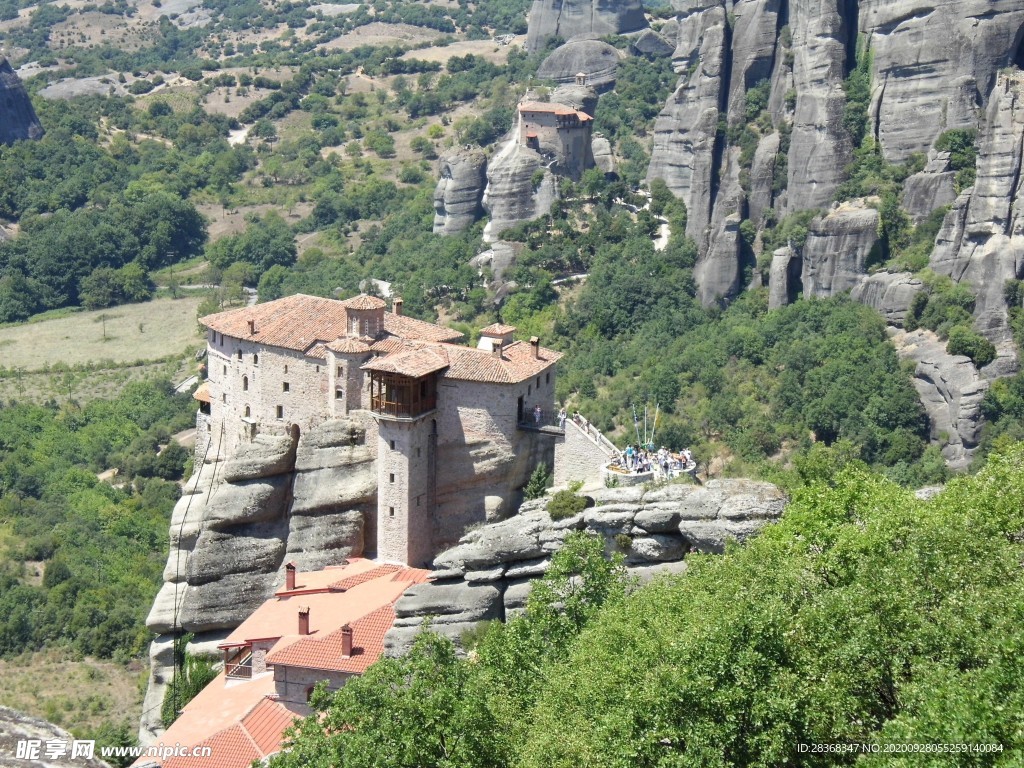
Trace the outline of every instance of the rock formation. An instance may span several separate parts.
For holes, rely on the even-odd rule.
[[[940,274],[949,275],[955,282],[969,282],[977,297],[975,308],[976,328],[996,343],[1010,339],[1003,289],[1006,280],[1024,277],[1024,182],[1021,172],[1024,161],[1024,75],[1019,71],[1011,75],[999,75],[988,109],[985,127],[981,136],[975,185],[956,199],[946,216],[930,260],[930,268]]]
[[[637,31],[647,26],[642,3],[638,0],[622,0],[618,3],[605,0],[534,0],[530,13],[526,48],[530,52],[541,50],[550,38],[557,37],[567,40],[585,37],[598,37]]]
[[[933,332],[921,329],[909,333],[893,329],[891,336],[901,359],[913,361],[916,365],[913,382],[929,418],[932,439],[942,445],[942,453],[951,469],[962,469],[969,465],[974,450],[980,441],[982,421],[980,406],[989,385],[967,357],[949,355],[946,351],[946,342],[939,339]]]
[[[435,189],[434,196],[435,215],[433,229],[434,234],[456,234],[462,232],[474,223],[482,213],[481,201],[486,181],[486,157],[480,149],[461,148],[444,155],[440,161],[440,179]]]
[[[9,145],[18,140],[39,139],[43,134],[43,129],[35,113],[30,100],[20,80],[5,57],[0,56],[0,143]]]
[[[807,238],[802,250],[803,267],[801,277],[804,296],[828,297],[851,289],[858,284],[865,274],[869,256],[878,239],[879,214],[877,210],[860,201],[840,206],[826,216],[814,219],[809,226]]]
[[[767,483],[742,480],[712,480],[704,486],[671,485],[647,491],[640,487],[599,490],[592,495],[594,505],[574,517],[553,522],[545,510],[546,500],[528,502],[510,519],[485,526],[463,536],[458,545],[437,556],[433,581],[412,588],[396,603],[396,623],[385,640],[386,653],[393,655],[404,653],[429,616],[431,628],[457,641],[462,633],[484,619],[504,619],[523,609],[532,581],[546,571],[551,557],[571,531],[586,531],[604,537],[608,551],[622,550],[621,533],[631,540],[624,552],[629,570],[643,578],[659,572],[679,572],[686,568],[684,558],[687,551],[722,552],[728,538],[742,541],[782,514],[786,499],[781,490]]]
[[[598,88],[610,87],[615,82],[620,55],[618,50],[609,44],[598,40],[579,40],[564,44],[551,53],[540,65],[537,75],[540,79],[553,80],[558,83],[574,83],[578,73],[585,73],[587,85]]]
[[[503,149],[491,159],[487,171],[487,184],[482,203],[490,218],[484,230],[484,241],[492,242],[499,238],[502,231],[523,222],[534,219],[549,212],[552,204],[557,197],[557,186],[554,175],[546,170],[546,163],[538,152],[521,144],[516,136],[509,139]]]
[[[75,737],[67,731],[47,721],[26,715],[11,708],[0,706],[0,767],[7,768],[109,768],[108,764],[100,759],[98,747],[93,758],[77,757],[73,758],[68,754],[55,758],[46,756],[46,742],[54,740],[66,743],[70,749]],[[41,741],[38,759],[18,758],[18,741]]]
[[[978,188],[992,187],[984,196],[1002,201],[1004,236],[1012,229],[1008,213],[1013,193],[1008,187],[1017,137],[1017,74],[1024,63],[1024,8],[1011,0],[948,2],[929,0],[912,6],[890,0],[751,0],[742,4],[717,0],[676,0],[677,17],[661,29],[662,36],[674,36],[673,62],[680,82],[656,122],[649,179],[660,178],[688,205],[687,234],[697,242],[701,256],[713,255],[713,265],[696,275],[705,303],[722,291],[741,290],[732,276],[739,267],[724,256],[732,251],[733,229],[720,225],[734,213],[759,225],[774,208],[776,218],[798,211],[829,208],[852,155],[852,140],[844,125],[845,79],[859,60],[870,65],[871,99],[867,117],[867,138],[876,141],[886,162],[901,163],[915,153],[927,153],[928,164],[904,184],[903,205],[916,223],[953,200],[953,174],[946,155],[932,148],[942,132],[956,128],[978,128],[989,159],[980,159]],[[936,262],[963,262],[945,272],[979,286],[981,273],[990,276],[995,287],[1010,271],[1011,254],[995,265],[990,256],[1002,246],[972,243],[957,244],[955,258],[948,247]],[[728,183],[735,158],[726,150],[749,123],[750,104],[764,105],[762,92],[750,103],[751,89],[768,87],[766,111],[756,122],[756,151],[743,157],[742,179],[745,196],[736,196]],[[992,336],[1003,325],[994,297],[980,297],[979,328]],[[951,212],[946,236],[977,239],[979,222],[992,211],[975,198],[969,236],[957,232],[957,214]],[[974,259],[973,277],[962,265]],[[991,168],[986,181],[981,162]]]

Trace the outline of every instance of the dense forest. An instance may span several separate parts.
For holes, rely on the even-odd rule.
[[[8,655],[49,645],[65,647],[78,653],[127,660],[141,654],[151,638],[143,622],[162,575],[166,552],[169,514],[180,493],[177,483],[191,462],[189,452],[170,439],[171,433],[186,428],[193,418],[191,398],[172,394],[166,384],[128,384],[118,399],[79,404],[10,404],[0,408],[0,654]],[[41,583],[27,583],[24,579],[24,562],[43,564]],[[113,484],[99,481],[96,474],[114,467],[120,471]]]
[[[601,542],[580,533],[554,557],[550,571],[534,587],[524,616],[491,625],[467,642],[474,650],[462,659],[448,640],[424,633],[407,657],[382,661],[335,693],[314,698],[318,712],[296,726],[290,751],[271,759],[275,768],[345,766],[625,766],[932,765],[1016,765],[1023,748],[1018,660],[1024,649],[1021,532],[1024,528],[1024,449],[992,456],[976,476],[953,479],[942,494],[925,503],[838,450],[819,448],[797,463],[799,475],[783,520],[725,555],[690,556],[687,574],[637,588],[627,583],[620,565],[606,559]],[[997,745],[992,752],[965,754],[804,753],[799,745],[853,743],[869,745],[951,742]]]

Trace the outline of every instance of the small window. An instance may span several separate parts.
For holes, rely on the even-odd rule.
[[[315,686],[310,686],[306,691],[306,701],[308,704],[311,700],[315,690]]]
[[[336,389],[335,394],[335,399],[338,400],[342,400],[343,398],[343,390],[339,389]]]
[[[223,367],[223,375],[227,376],[227,367],[225,364]]]
[[[247,418],[251,417],[251,413],[250,406],[247,405],[245,408],[244,415]]]
[[[420,507],[421,503],[421,496],[417,496],[416,499],[416,506],[419,507]]]
[[[342,377],[343,375],[343,370],[342,366],[337,366],[336,376],[338,377]]]
[[[243,376],[243,380],[242,385],[243,391],[248,391],[249,381],[248,383],[248,378],[247,376]]]
[[[258,358],[258,354],[254,354],[253,357],[253,364],[256,365],[257,365],[259,360]]]
[[[320,372],[320,368],[318,364],[315,368],[317,374],[318,373]]]
[[[222,393],[222,402],[226,404],[227,402],[227,396],[225,392],[223,395]]]
[[[390,443],[390,448],[391,450],[395,450],[395,446],[396,444],[394,440],[391,440]]]
[[[540,378],[541,377],[537,376],[536,381],[536,385],[539,390],[540,384]]]
[[[290,383],[288,382],[283,382],[282,386],[283,388],[283,392],[289,392],[290,390]]]
[[[394,483],[395,481],[395,475],[394,473],[390,473],[389,478],[390,483]]]
[[[550,384],[550,372],[547,372],[545,376],[545,384]]]
[[[236,354],[237,358],[237,360],[241,361],[242,359],[242,352],[241,350],[237,350]]]
[[[528,385],[528,390],[527,394],[529,395],[532,394],[532,385]]]
[[[421,448],[417,447],[416,452],[417,458],[420,458],[421,456]]]
[[[395,513],[395,508],[393,507],[389,507],[389,517],[394,517]]]
[[[284,365],[284,373],[287,374],[288,372],[288,364]]]
[[[283,419],[283,406],[277,404],[276,409],[276,418],[279,419]]]

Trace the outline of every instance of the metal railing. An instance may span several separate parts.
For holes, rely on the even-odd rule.
[[[564,430],[564,424],[565,418],[561,416],[559,411],[549,410],[539,410],[534,409],[525,411],[518,418],[517,423],[520,428],[529,429],[541,429],[547,427],[553,427],[560,430]]]

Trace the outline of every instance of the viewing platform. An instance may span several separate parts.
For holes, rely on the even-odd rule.
[[[555,436],[565,435],[564,418],[560,418],[559,412],[546,410],[539,411],[534,410],[521,413],[517,420],[517,428],[526,431],[538,432]]]

